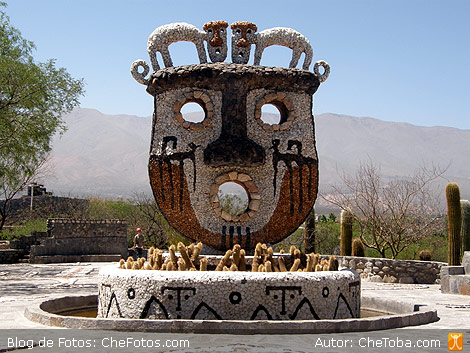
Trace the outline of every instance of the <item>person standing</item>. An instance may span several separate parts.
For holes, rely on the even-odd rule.
[[[141,228],[137,228],[136,231],[137,233],[134,238],[133,247],[135,250],[136,251],[137,259],[142,257],[143,256],[143,252],[145,240],[144,236],[142,233]]]

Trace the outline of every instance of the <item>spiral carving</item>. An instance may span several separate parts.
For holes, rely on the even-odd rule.
[[[322,60],[318,61],[317,61],[314,66],[314,73],[319,79],[320,83],[322,83],[327,80],[328,77],[330,73],[330,67],[328,63]],[[319,69],[319,67],[323,67],[324,69],[324,73],[322,74],[320,74]]]
[[[133,77],[136,81],[144,85],[148,85],[148,79],[144,78],[148,75],[149,71],[149,65],[144,61],[146,60],[139,59],[135,61],[134,61],[131,66],[131,70],[130,70]],[[139,71],[139,67],[143,67],[143,71],[141,74]]]

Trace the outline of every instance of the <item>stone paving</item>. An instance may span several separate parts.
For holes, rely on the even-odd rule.
[[[84,295],[97,293],[97,277],[100,268],[110,263],[74,263],[72,264],[44,264],[38,265],[26,264],[0,265],[0,329],[47,329],[47,327],[31,322],[25,318],[23,314],[25,307],[56,297],[68,295]],[[435,332],[441,332],[433,329],[443,329],[447,332],[470,332],[470,296],[442,294],[438,285],[389,284],[382,283],[362,282],[362,296],[377,297],[420,305],[430,305],[437,309],[440,320],[434,323],[406,329],[388,330],[406,337],[415,338],[417,330],[431,329]],[[191,340],[193,345],[211,344],[222,349],[222,342],[233,350],[219,350],[223,351],[250,352],[264,352],[260,347],[271,347],[265,352],[277,352],[286,351],[285,347],[292,344],[293,337],[278,335],[274,336],[258,335],[250,336],[248,345],[246,336],[228,335],[197,335],[193,334],[183,335],[167,334],[166,337],[186,337]],[[295,339],[295,346],[300,351],[311,351],[311,340],[318,336],[312,335],[297,335]],[[170,350],[186,352],[201,352],[206,351],[198,349],[188,350]],[[377,331],[371,335],[384,333],[386,331]],[[210,351],[220,351],[214,348]],[[286,350],[292,352],[297,350]],[[349,337],[347,333],[344,337]]]

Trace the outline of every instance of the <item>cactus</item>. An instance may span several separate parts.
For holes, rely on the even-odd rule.
[[[460,193],[458,185],[452,182],[446,185],[447,212],[448,228],[448,266],[456,266],[460,265],[460,258],[461,242],[460,237],[462,218],[460,200]]]
[[[342,210],[340,218],[341,229],[340,236],[340,256],[351,256],[352,250],[352,236],[353,216],[352,212],[348,210]]]
[[[462,253],[466,251],[470,251],[470,202],[467,200],[461,200],[462,222],[461,234],[462,242]]]
[[[339,265],[338,261],[333,254],[329,258],[328,266],[330,271],[338,271],[339,267]]]
[[[176,265],[178,260],[175,253],[176,251],[175,245],[172,244],[169,249],[170,257],[172,263],[173,261],[174,265]]]
[[[241,248],[239,244],[235,244],[232,251],[232,263],[238,268],[240,263],[241,253]]]
[[[187,246],[180,242],[176,245],[171,245],[169,249],[169,255],[164,262],[162,250],[156,248],[152,248],[148,255],[148,260],[142,257],[134,261],[132,257],[128,257],[126,262],[123,258],[119,262],[120,269],[146,270],[175,271],[198,271],[195,265],[198,265],[199,271],[207,271],[208,263],[208,259],[204,257],[199,260],[199,255],[202,248],[202,243],[194,244]],[[251,267],[251,272],[294,272],[333,271],[338,269],[337,261],[332,255],[329,262],[324,259],[320,261],[320,254],[306,254],[302,252],[294,246],[290,247],[290,257],[274,257],[273,249],[265,244],[258,243]],[[246,251],[236,243],[232,250],[228,250],[218,264],[215,271],[247,271]],[[178,249],[180,256],[177,256],[176,249]]]
[[[227,250],[224,256],[220,261],[216,268],[216,271],[223,271],[227,264],[228,264],[229,260],[232,255],[232,251],[231,250]]]
[[[192,254],[191,259],[193,262],[194,263],[197,261],[202,250],[203,245],[200,241],[194,248]]]
[[[304,230],[303,234],[304,238],[304,249],[305,253],[310,253],[315,251],[315,211],[313,207],[305,222]]]
[[[181,242],[179,242],[177,246],[178,246],[178,250],[180,253],[185,263],[185,268],[189,270],[190,269],[195,267],[193,263],[190,258],[190,255],[188,254],[188,250],[186,246]]]
[[[313,260],[311,256],[309,255],[307,257],[307,261],[305,269],[304,267],[304,272],[311,272],[313,269],[313,265],[312,267]]]
[[[280,272],[287,272],[287,268],[285,264],[284,259],[283,257],[279,257],[278,260],[278,261]]]
[[[202,258],[200,261],[200,271],[207,271],[207,266],[208,262],[207,258]]]
[[[298,270],[301,263],[300,259],[298,258],[296,259],[295,259],[292,266],[290,270],[290,272],[296,272]]]
[[[363,257],[365,256],[365,251],[363,242],[358,238],[354,238],[352,242],[352,256]]]
[[[418,259],[421,261],[431,261],[432,257],[432,255],[430,251],[426,249],[422,249],[418,254]]]

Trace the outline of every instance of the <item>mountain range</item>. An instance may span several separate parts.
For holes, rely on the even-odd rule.
[[[340,175],[353,173],[361,162],[372,162],[380,166],[383,175],[390,178],[410,175],[420,166],[433,164],[442,168],[447,168],[444,177],[440,181],[442,188],[449,181],[455,181],[460,185],[462,198],[470,198],[470,130],[464,130],[448,127],[426,127],[397,122],[389,122],[367,117],[356,117],[328,113],[315,116],[316,141],[319,158],[320,178],[320,191],[327,192],[331,189],[331,185],[341,183]],[[127,198],[138,192],[150,193],[147,165],[150,143],[152,118],[127,115],[107,115],[93,109],[78,108],[63,117],[68,129],[63,135],[54,137],[50,164],[52,172],[42,181],[48,189],[58,195],[85,196],[99,196],[109,198]]]

